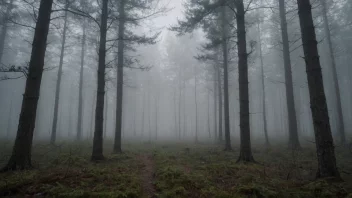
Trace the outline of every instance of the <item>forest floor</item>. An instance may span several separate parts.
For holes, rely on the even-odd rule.
[[[313,148],[306,148],[296,151],[286,150],[284,146],[276,146],[269,149],[254,147],[253,154],[258,164],[235,163],[240,152],[237,147],[231,152],[224,152],[220,146],[216,145],[164,143],[164,144],[131,143],[124,145],[124,153],[119,155],[111,155],[112,146],[110,142],[105,144],[105,151],[106,161],[95,163],[90,162],[91,143],[85,143],[76,144],[70,143],[62,143],[56,146],[52,146],[42,143],[36,143],[33,148],[33,170],[0,173],[0,196],[20,197],[101,197],[136,198],[142,197],[173,198],[178,197],[182,198],[205,197],[217,198],[248,197],[258,198],[271,197],[285,198],[328,197],[352,197],[352,153],[346,148],[337,148],[337,161],[344,182],[338,183],[333,183],[327,180],[314,180],[316,172],[316,155]],[[0,141],[0,165],[3,166],[6,162],[11,151],[11,145]]]

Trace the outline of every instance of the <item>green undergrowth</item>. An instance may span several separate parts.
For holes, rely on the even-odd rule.
[[[297,150],[293,152],[282,149],[255,149],[253,152],[257,163],[236,163],[239,154],[237,148],[232,152],[225,152],[220,148],[216,146],[210,148],[206,146],[176,146],[177,148],[169,146],[155,152],[155,158],[157,166],[156,179],[156,185],[158,196],[162,198],[185,197],[189,197],[242,198],[252,197],[255,198],[275,197],[279,198],[283,197],[294,198],[321,198],[332,198],[347,197],[351,191],[350,185],[352,181],[346,174],[343,174],[344,183],[332,183],[325,180],[314,180],[316,171],[316,162],[314,150],[308,149]],[[350,160],[345,160],[352,154],[338,151],[340,160],[339,166],[351,167]]]
[[[99,163],[93,163],[89,161],[92,147],[90,143],[82,143],[62,143],[55,146],[44,144],[35,144],[33,148],[33,170],[0,173],[0,196],[13,196],[21,197],[25,196],[64,197],[119,197],[123,198],[146,197],[145,186],[143,186],[145,165],[141,156],[148,156],[152,161],[153,177],[147,178],[152,180],[155,195],[151,197],[166,198],[191,198],[195,197],[208,198],[318,198],[341,198],[345,197],[352,198],[352,154],[348,149],[341,147],[336,148],[338,166],[344,182],[336,183],[329,180],[315,180],[317,166],[314,148],[306,147],[302,150],[290,151],[279,145],[268,149],[253,145],[253,154],[257,163],[236,163],[239,152],[237,148],[230,152],[224,152],[222,146],[214,145],[177,144],[173,143],[166,144],[128,143],[124,145],[124,153],[116,155],[111,154],[112,144],[106,143],[104,148],[106,160]],[[0,165],[4,165],[8,158],[5,153],[10,153],[11,149],[3,148],[0,158]]]
[[[33,163],[35,167],[33,170],[2,173],[0,183],[0,196],[22,196],[27,195],[57,197],[106,197],[129,198],[136,198],[141,197],[142,192],[140,176],[141,165],[136,160],[136,153],[128,151],[119,155],[113,155],[108,152],[105,154],[106,160],[98,163],[93,163],[89,161],[91,145],[77,145],[73,146],[64,144],[60,146],[53,146],[47,145],[35,146],[33,152]]]

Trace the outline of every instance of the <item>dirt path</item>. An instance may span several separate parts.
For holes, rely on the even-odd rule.
[[[140,154],[139,159],[143,165],[142,175],[143,188],[144,196],[149,198],[153,198],[157,196],[155,196],[156,190],[153,182],[154,182],[155,165],[153,159],[151,155],[141,155]]]

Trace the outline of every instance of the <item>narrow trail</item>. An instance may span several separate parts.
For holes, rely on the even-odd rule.
[[[140,154],[139,159],[143,165],[142,175],[142,179],[143,185],[142,183],[143,188],[144,196],[150,198],[156,198],[156,194],[155,196],[156,190],[154,184],[154,179],[155,179],[154,175],[155,171],[155,164],[153,160],[153,157],[150,155],[144,154],[146,155],[141,155]]]

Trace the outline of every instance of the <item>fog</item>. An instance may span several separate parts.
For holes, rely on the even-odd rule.
[[[104,11],[105,0],[95,1],[54,0],[46,44],[44,68],[30,69],[41,64],[33,62],[35,42],[45,38],[33,39],[40,26],[39,15],[40,0],[1,0],[0,7],[0,139],[12,145],[22,132],[21,124],[33,129],[33,142],[50,143],[85,141],[95,145],[102,138],[104,142],[122,142],[122,151],[125,143],[158,143],[177,142],[181,144],[187,142],[226,145],[225,149],[238,148],[245,145],[241,140],[250,136],[249,146],[289,145],[288,147],[314,146],[320,128],[330,129],[335,145],[347,144],[351,140],[352,122],[351,62],[352,58],[352,3],[348,0],[325,1],[310,0],[321,69],[323,92],[319,91],[319,77],[309,82],[310,71],[318,68],[309,68],[308,51],[304,51],[303,23],[299,19],[297,0],[277,1],[228,1],[224,7],[216,1],[156,0],[149,1],[129,0],[108,0]],[[31,80],[39,79],[40,92],[37,104],[28,105],[36,109],[20,122],[21,108],[24,108],[25,89]],[[241,11],[239,2],[244,2],[245,29],[241,29],[239,21]],[[314,119],[311,108],[323,113]],[[122,99],[122,117],[119,116],[119,103]],[[33,74],[37,71],[43,71],[42,77]],[[242,57],[249,63],[243,67],[238,65],[244,63]],[[322,103],[315,94],[323,94]],[[244,76],[248,77],[248,95],[245,88],[247,80]],[[247,95],[250,112],[246,112]],[[118,74],[123,77],[121,89]],[[36,98],[33,91],[26,96]],[[327,121],[320,119],[323,114],[327,116]],[[249,115],[248,131],[245,119]],[[28,119],[36,123],[26,125]],[[325,113],[325,96],[328,109]],[[245,33],[244,37],[239,38],[241,32]],[[118,140],[120,131],[123,139]],[[104,12],[106,19],[104,27]]]

